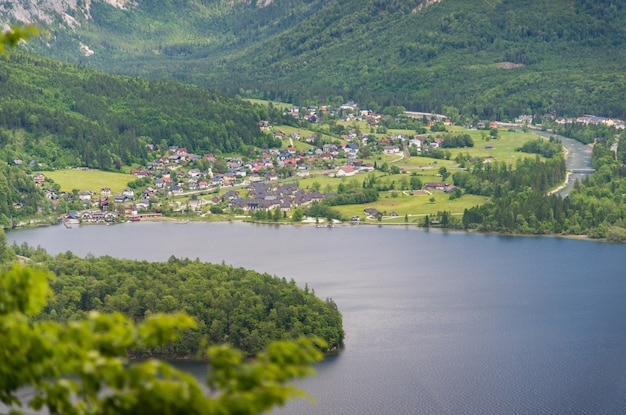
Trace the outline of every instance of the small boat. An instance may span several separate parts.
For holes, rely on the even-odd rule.
[[[177,224],[186,224],[190,221],[188,220],[184,220],[175,222]]]

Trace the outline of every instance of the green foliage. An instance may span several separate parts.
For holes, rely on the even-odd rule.
[[[7,59],[0,59],[0,77],[3,87],[0,91],[0,154],[7,158],[27,158],[55,167],[81,165],[108,170],[114,169],[118,161],[126,165],[150,162],[146,145],[162,143],[186,148],[190,152],[228,152],[243,151],[245,146],[255,145],[274,146],[274,140],[259,130],[258,121],[265,120],[280,124],[283,116],[279,110],[224,96],[218,93],[171,83],[122,78],[32,56],[16,51]]]
[[[591,124],[573,123],[557,124],[549,124],[556,134],[564,135],[564,136],[575,139],[583,143],[588,144],[593,143],[597,138],[605,142],[617,134],[615,128],[602,124]]]
[[[410,180],[410,186],[412,190],[419,190],[422,188],[423,184],[421,179],[416,175],[411,175]]]
[[[144,178],[139,178],[130,182],[127,183],[128,187],[135,190],[141,189],[151,184],[153,179],[150,177],[142,177]]]
[[[9,30],[0,34],[0,53],[5,52],[5,46],[11,47],[15,47],[21,41],[28,41],[31,37],[39,35],[40,33],[39,29],[35,26],[31,25],[26,25],[24,26],[14,26]]]
[[[369,188],[358,188],[354,189],[351,189],[344,193],[339,194],[336,196],[327,198],[323,202],[323,204],[330,206],[348,205],[355,204],[363,204],[377,201],[379,196],[378,190]],[[324,215],[318,215],[321,216],[328,216],[328,214]]]
[[[510,193],[515,193],[529,188],[536,192],[545,193],[553,187],[562,183],[565,177],[565,162],[563,158],[556,158],[543,163],[538,157],[534,159],[527,158],[519,160],[514,168],[503,162],[497,163],[487,163],[477,162],[471,171],[463,171],[452,174],[454,185],[464,188],[466,193],[497,197],[506,196]]]
[[[328,218],[340,220],[342,219],[341,213],[324,203],[315,202],[308,206],[304,210],[304,214],[311,217],[320,218]]]
[[[450,194],[449,198],[450,200],[454,200],[460,198],[463,194],[462,190],[459,188],[455,188]]]
[[[473,140],[469,134],[449,134],[445,136],[444,135],[444,139],[441,144],[441,148],[454,148],[473,147],[474,145]]]
[[[33,179],[25,174],[23,170],[15,166],[11,167],[0,162],[0,227],[9,228],[13,226],[21,218],[31,217],[39,212],[48,212],[50,209],[50,204],[41,190],[36,187]]]
[[[613,242],[619,242],[621,243],[626,242],[626,230],[624,227],[614,226],[610,226],[606,232],[606,237],[608,241]]]
[[[304,394],[286,381],[312,374],[311,364],[322,358],[320,350],[328,346],[321,340],[301,338],[295,342],[273,343],[254,360],[244,361],[242,353],[225,346],[213,346],[207,352],[210,363],[207,391],[194,377],[158,360],[147,360],[140,363],[129,363],[125,350],[161,345],[179,336],[180,331],[197,326],[186,314],[153,315],[138,326],[119,313],[107,314],[91,312],[83,319],[67,323],[44,320],[31,320],[45,305],[49,290],[47,283],[49,276],[45,271],[15,267],[0,275],[0,356],[4,357],[0,370],[0,402],[18,409],[45,410],[52,414],[166,414],[178,413],[201,414],[256,414],[285,403],[287,399]],[[19,390],[27,386],[33,387],[34,397],[28,402],[21,402]]]
[[[224,213],[223,209],[219,206],[215,205],[212,205],[209,210],[213,214],[222,214]]]
[[[103,312],[120,312],[137,322],[153,314],[183,311],[194,317],[198,324],[197,329],[186,333],[175,342],[154,348],[138,348],[132,353],[142,356],[156,355],[177,356],[195,355],[200,350],[203,339],[213,344],[228,343],[250,354],[257,353],[272,341],[297,338],[303,335],[316,335],[325,340],[330,348],[341,347],[344,336],[341,321],[341,315],[331,300],[323,301],[311,294],[305,293],[293,282],[243,269],[174,258],[164,263],[152,263],[114,259],[109,257],[81,259],[68,252],[46,260],[43,264],[59,277],[50,282],[56,294],[45,309],[45,314],[61,321],[84,318],[92,310]]]
[[[298,208],[296,208],[293,213],[292,217],[292,221],[295,222],[301,222],[304,216],[302,209]]]
[[[442,180],[443,181],[445,182],[450,173],[448,172],[447,168],[442,166],[438,169],[438,173]]]
[[[448,0],[425,6],[423,0],[395,1],[365,0],[275,0],[265,7],[257,7],[255,2],[209,2],[188,0],[184,6],[170,1],[144,2],[129,11],[116,9],[102,1],[92,4],[94,22],[86,22],[79,29],[55,31],[55,47],[40,45],[36,50],[73,62],[112,72],[152,78],[165,78],[203,86],[218,87],[230,92],[293,103],[332,102],[353,99],[363,105],[373,102],[387,113],[396,114],[400,108],[440,111],[458,109],[453,113],[489,119],[510,119],[523,113],[541,114],[553,110],[561,114],[577,115],[591,113],[622,117],[626,114],[626,76],[624,72],[626,28],[626,8],[619,2],[584,0],[539,0],[530,2],[463,0]],[[96,53],[88,58],[76,54],[80,41],[89,45]]]
[[[518,150],[526,153],[539,154],[547,158],[551,158],[563,152],[562,144],[557,140],[552,138],[551,137],[549,141],[539,138],[535,140],[528,141],[521,146]]]
[[[585,235],[594,238],[603,238],[617,242],[622,241],[625,233],[624,219],[626,215],[626,207],[623,196],[626,192],[626,169],[617,164],[606,144],[595,144],[592,156],[592,164],[598,171],[582,181],[576,183],[569,196],[564,199],[556,195],[546,195],[546,189],[562,181],[562,175],[557,172],[565,167],[557,167],[563,162],[561,157],[557,157],[544,163],[538,161],[520,163],[514,174],[500,168],[499,173],[480,184],[479,178],[484,176],[485,172],[480,172],[473,180],[470,176],[454,174],[455,180],[461,176],[469,178],[465,191],[470,191],[477,184],[483,191],[490,188],[489,180],[493,182],[492,192],[493,198],[488,204],[465,210],[462,221],[463,227],[489,231],[500,231],[542,234],[547,233]]]

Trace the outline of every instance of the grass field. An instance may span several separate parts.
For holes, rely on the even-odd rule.
[[[61,191],[70,192],[74,189],[81,191],[86,190],[97,192],[106,187],[110,188],[113,194],[120,194],[127,187],[127,183],[135,180],[135,177],[129,174],[109,172],[105,172],[97,170],[88,170],[68,169],[66,170],[49,171],[43,172],[45,176],[52,179],[61,186]]]
[[[274,101],[265,100],[257,99],[244,99],[254,104],[262,105],[266,106],[270,104],[268,103],[272,103],[273,106],[284,110],[285,109],[291,108],[293,106],[292,104]]]
[[[455,215],[461,215],[465,209],[486,203],[485,197],[472,195],[466,195],[454,200],[449,200],[449,195],[442,191],[433,191],[431,195],[414,196],[407,192],[395,192],[396,197],[392,196],[393,192],[382,192],[378,201],[370,204],[341,206],[333,207],[337,210],[345,217],[349,218],[356,215],[364,219],[365,217],[364,210],[368,208],[375,208],[384,214],[390,214],[393,210],[404,222],[404,216],[409,215],[409,222],[419,221],[425,215],[433,215],[440,211],[447,211]],[[434,197],[434,201],[430,200]]]
[[[467,130],[460,130],[459,133],[470,133],[474,142],[474,147],[468,148],[458,148],[444,149],[451,152],[451,160],[444,160],[418,156],[398,161],[397,165],[408,170],[425,168],[438,170],[442,166],[447,168],[448,170],[456,168],[457,164],[454,160],[459,153],[468,154],[472,157],[479,157],[486,160],[497,161],[504,161],[508,164],[515,164],[518,159],[530,157],[534,159],[537,155],[514,151],[526,142],[537,139],[539,136],[530,133],[516,132],[510,132],[506,130],[500,130],[498,140],[489,140],[483,139],[485,131]]]

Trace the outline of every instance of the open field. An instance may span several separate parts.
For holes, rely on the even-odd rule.
[[[417,222],[425,215],[433,215],[440,211],[447,211],[456,215],[461,215],[465,209],[486,203],[485,197],[472,195],[466,195],[454,200],[449,200],[449,195],[442,191],[433,191],[431,195],[427,194],[418,196],[413,196],[407,191],[403,192],[397,191],[393,192],[382,192],[378,201],[373,203],[358,205],[336,206],[333,208],[339,211],[345,217],[349,218],[355,215],[363,219],[365,218],[364,210],[368,208],[375,208],[384,214],[390,214],[393,210],[404,222],[404,216],[408,214],[410,223]],[[434,197],[434,202],[431,202],[431,197]],[[392,196],[394,192],[396,197]]]
[[[245,100],[250,102],[253,104],[255,104],[267,106],[271,103],[274,107],[279,108],[284,110],[292,107],[293,105],[292,104],[274,101],[265,100],[257,99],[253,99],[249,98],[251,99],[245,99]]]
[[[120,194],[127,187],[127,183],[135,180],[135,177],[129,174],[118,173],[95,170],[69,169],[64,170],[50,171],[43,172],[45,176],[52,179],[61,186],[61,191],[70,192],[75,189],[80,191],[87,190],[97,192],[106,187],[110,188],[113,194]]]
[[[301,140],[293,140],[294,147],[299,151],[305,151],[312,147],[312,145],[305,142],[305,138],[316,133],[315,131],[310,130],[302,128],[283,125],[272,126],[272,133],[283,132],[287,135],[298,133],[300,134]],[[325,141],[329,142],[340,141],[344,141],[335,137],[325,134],[321,134],[321,138]],[[288,147],[290,143],[289,139],[284,139],[283,142],[283,147]]]
[[[530,133],[518,132],[511,132],[500,128],[498,140],[488,140],[489,135],[487,131],[469,130],[464,129],[462,130],[455,129],[450,133],[469,133],[474,142],[474,147],[466,148],[457,148],[443,149],[451,152],[451,161],[434,159],[426,157],[413,157],[398,162],[398,166],[425,166],[432,165],[435,161],[439,166],[436,168],[443,166],[449,168],[457,165],[453,160],[459,153],[468,154],[472,157],[480,157],[486,160],[499,161],[504,161],[508,164],[515,164],[517,159],[530,157],[534,158],[536,155],[514,151],[526,142],[540,138],[540,136]]]

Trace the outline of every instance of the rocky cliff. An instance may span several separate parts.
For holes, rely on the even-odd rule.
[[[134,3],[129,0],[37,0],[31,1],[9,0],[0,0],[0,23],[3,27],[7,27],[11,24],[16,23],[39,24],[50,25],[57,22],[72,28],[79,24],[82,20],[91,18],[90,11],[92,2],[105,2],[117,8],[123,9],[127,8]]]

